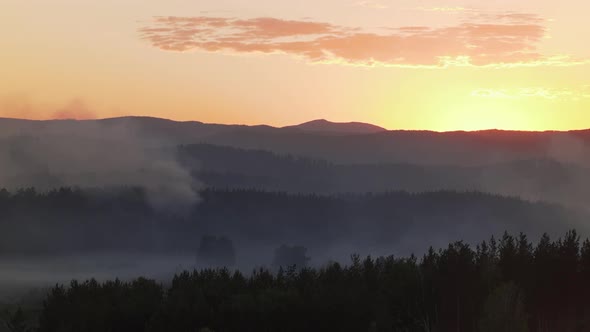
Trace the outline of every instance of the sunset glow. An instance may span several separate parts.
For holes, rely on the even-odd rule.
[[[579,39],[590,32],[586,14],[590,8],[588,1],[574,0],[563,3],[547,1],[415,0],[383,0],[369,1],[341,0],[282,2],[259,0],[244,2],[239,0],[105,1],[9,1],[3,1],[0,18],[3,23],[0,36],[0,116],[36,119],[71,118],[81,119],[136,115],[219,123],[265,124],[283,126],[320,118],[333,120],[370,122],[390,129],[473,130],[493,128],[523,130],[563,130],[590,128],[590,47]]]

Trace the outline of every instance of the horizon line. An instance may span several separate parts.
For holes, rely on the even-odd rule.
[[[590,131],[590,127],[585,127],[577,129],[559,130],[555,129],[533,130],[505,129],[497,128],[493,128],[470,130],[463,129],[445,130],[421,129],[391,129],[368,122],[358,121],[353,121],[341,122],[333,121],[322,118],[315,119],[295,124],[280,126],[265,124],[221,123],[215,122],[205,122],[197,120],[177,120],[168,118],[143,115],[123,115],[121,116],[116,116],[100,118],[86,118],[82,119],[70,118],[39,119],[31,118],[23,118],[0,116],[0,120],[24,121],[33,122],[80,122],[103,121],[123,119],[149,119],[179,123],[198,123],[206,125],[232,126],[247,127],[267,127],[275,129],[297,129],[298,126],[314,122],[322,121],[338,125],[354,124],[371,126],[377,128],[384,129],[381,131],[362,133],[357,133],[357,135],[363,135],[377,134],[389,132],[418,132],[441,133],[469,133],[492,132],[536,133],[568,133],[575,132]],[[312,132],[315,130],[308,130]],[[321,132],[321,130],[316,131]]]

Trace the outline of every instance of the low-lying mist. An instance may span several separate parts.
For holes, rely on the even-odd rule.
[[[488,239],[491,233],[500,237],[505,230],[515,235],[523,231],[536,241],[544,232],[556,237],[575,227],[583,237],[590,233],[584,215],[551,204],[531,202],[482,193],[445,191],[417,194],[398,192],[379,194],[323,196],[264,192],[255,190],[200,190],[198,203],[192,204],[185,214],[176,214],[154,207],[146,191],[139,188],[101,190],[63,189],[40,192],[31,189],[12,192],[0,191],[0,264],[3,272],[2,281],[7,288],[50,284],[56,282],[66,282],[72,278],[126,278],[141,275],[165,280],[177,270],[227,264],[226,250],[233,251],[230,266],[247,272],[256,267],[273,265],[276,249],[286,245],[306,248],[310,266],[320,266],[330,261],[348,262],[351,254],[381,256],[388,255],[407,256],[412,253],[421,256],[429,246],[442,247],[455,240],[463,240],[472,244]],[[225,238],[232,246],[214,250],[202,259],[203,239],[211,236]]]
[[[586,168],[585,143],[572,135],[555,136],[543,153],[524,151],[522,161],[497,151],[493,159],[506,163],[478,165],[417,164],[364,162],[355,156],[350,163],[333,163],[326,155],[326,160],[292,157],[288,152],[308,150],[295,146],[276,154],[265,151],[244,150],[208,144],[179,145],[178,139],[139,126],[129,118],[112,121],[63,121],[10,126],[11,131],[0,133],[0,189],[0,217],[0,297],[34,287],[45,287],[75,279],[128,279],[140,275],[166,281],[177,271],[210,266],[199,253],[203,237],[226,237],[236,252],[232,267],[247,272],[258,266],[272,266],[277,248],[285,246],[306,248],[310,266],[320,266],[330,261],[348,262],[351,254],[376,256],[422,254],[430,246],[440,248],[457,239],[474,245],[494,234],[526,232],[534,242],[545,232],[555,237],[574,227],[583,237],[590,233],[583,202],[590,184]],[[414,157],[422,152],[408,148],[401,149]],[[234,144],[257,144],[254,139]],[[367,135],[346,140],[368,140]],[[336,142],[340,137],[331,136],[327,141]],[[526,159],[533,156],[547,159]]]

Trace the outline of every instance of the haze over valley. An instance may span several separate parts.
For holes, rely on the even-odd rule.
[[[590,190],[586,147],[590,134],[584,131],[566,132],[430,132],[390,131],[363,123],[334,123],[323,120],[282,128],[266,126],[233,126],[129,117],[112,119],[80,121],[71,120],[37,121],[2,119],[0,146],[1,180],[6,190],[1,196],[3,207],[2,256],[7,257],[47,256],[62,259],[83,254],[115,257],[126,269],[137,264],[139,272],[159,273],[156,264],[144,271],[134,257],[179,256],[178,265],[195,266],[199,240],[206,235],[226,236],[234,242],[238,252],[237,265],[247,269],[271,264],[273,249],[285,243],[307,247],[315,265],[331,260],[346,261],[351,253],[374,254],[422,254],[428,246],[441,246],[459,238],[474,244],[494,234],[525,232],[535,239],[545,232],[558,236],[573,227],[583,234],[587,231],[585,198]],[[131,272],[113,267],[113,276]]]
[[[66,0],[3,0],[0,9],[0,326],[0,332],[491,332],[590,332],[590,46],[582,39],[590,33],[589,1],[375,0],[270,1],[266,0],[132,0],[110,1]]]

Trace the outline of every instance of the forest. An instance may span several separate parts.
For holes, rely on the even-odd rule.
[[[252,246],[268,252],[282,244],[301,245],[309,248],[313,258],[336,259],[341,257],[319,257],[320,253],[336,247],[344,259],[351,252],[359,252],[363,254],[420,253],[430,245],[438,247],[460,238],[472,244],[489,236],[507,231],[517,233],[523,231],[536,240],[545,232],[553,236],[575,228],[585,235],[588,227],[582,214],[556,205],[476,192],[443,191],[420,193],[397,192],[329,195],[297,194],[236,189],[204,189],[199,192],[199,201],[189,206],[182,214],[155,204],[142,188],[88,189],[64,188],[42,192],[31,188],[14,191],[0,190],[0,256],[19,254],[48,256],[71,253],[117,252],[170,253],[196,253],[199,241],[204,236],[225,236],[234,242],[240,260],[247,256],[260,257],[260,251],[248,252]]]
[[[282,331],[575,332],[590,331],[590,286],[590,242],[581,240],[590,234],[586,200],[589,186],[586,161],[573,158],[558,144],[552,150],[553,134],[431,133],[403,132],[347,135],[304,133],[298,129],[230,128],[187,123],[179,124],[142,119],[163,130],[131,130],[134,126],[110,127],[88,122],[79,124],[73,136],[51,127],[54,123],[31,123],[36,129],[31,133],[0,140],[1,187],[0,192],[0,332],[207,331]],[[397,140],[409,136],[413,144]],[[194,125],[204,131],[195,135]]]
[[[548,157],[532,158],[472,165],[459,165],[437,162],[422,164],[414,164],[405,162],[389,163],[369,163],[365,162],[343,163],[336,163],[321,159],[261,150],[251,150],[207,144],[192,144],[178,147],[176,153],[179,163],[191,172],[194,178],[210,188],[228,188],[255,189],[271,191],[283,191],[293,193],[319,193],[320,194],[382,192],[394,189],[415,192],[423,192],[441,190],[453,190],[464,191],[473,190],[522,198],[532,200],[542,200],[561,204],[565,206],[586,209],[586,203],[583,198],[590,194],[590,180],[587,166],[567,161],[561,161]]]
[[[497,239],[493,237],[472,247],[464,242],[453,242],[443,249],[436,250],[430,247],[423,256],[363,258],[354,254],[346,265],[334,261],[320,267],[284,266],[271,269],[261,268],[246,272],[222,268],[179,272],[171,281],[164,282],[140,278],[130,281],[112,280],[99,282],[95,280],[73,281],[66,285],[57,285],[49,291],[38,313],[16,308],[3,314],[3,320],[12,332],[39,331],[87,332],[194,331],[424,331],[503,332],[590,331],[590,283],[590,240],[581,241],[576,231],[570,231],[554,241],[546,233],[534,245],[523,232],[515,236],[506,233]]]
[[[0,332],[590,332],[590,42],[590,0],[304,0],[288,1],[266,0],[0,0]]]

